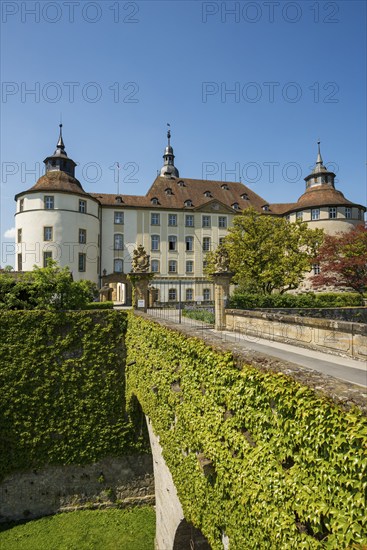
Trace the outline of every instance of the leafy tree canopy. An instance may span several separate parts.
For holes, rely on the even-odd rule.
[[[235,273],[233,280],[244,288],[264,294],[269,294],[275,291],[282,293],[288,290],[296,289],[303,279],[305,273],[310,270],[312,262],[323,239],[323,229],[310,229],[306,223],[298,222],[292,223],[283,218],[262,214],[251,208],[247,208],[242,214],[234,219],[233,224],[224,240],[223,246],[228,253],[229,257],[230,270]],[[218,254],[218,250],[207,255],[207,273],[212,274],[215,270]]]
[[[25,273],[14,277],[10,273],[4,272],[0,273],[0,309],[30,309],[55,310],[82,309],[85,305],[93,300],[97,290],[96,285],[90,281],[73,281],[71,272],[68,267],[61,268],[55,261],[49,260],[47,267],[41,268],[34,266],[34,271]]]
[[[321,270],[319,275],[313,277],[313,284],[316,288],[325,285],[331,285],[335,287],[348,287],[363,295],[367,290],[367,228],[362,224],[352,230],[334,235],[327,235],[320,249],[316,260],[320,265]]]

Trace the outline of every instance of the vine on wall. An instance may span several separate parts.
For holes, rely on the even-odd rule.
[[[136,440],[133,426],[125,416],[125,336],[127,321],[125,313],[113,311],[88,312],[78,311],[56,312],[32,311],[1,312],[0,335],[0,477],[20,469],[38,468],[47,464],[73,464],[91,463],[105,456],[119,455],[138,450],[142,447],[141,437]]]
[[[222,534],[228,535],[233,550],[258,549],[363,549],[367,543],[366,497],[367,493],[367,421],[358,410],[346,412],[282,374],[261,372],[250,366],[236,366],[231,354],[217,352],[200,341],[167,329],[145,319],[130,315],[127,336],[128,361],[127,374],[127,399],[137,397],[160,439],[165,459],[173,477],[186,519],[202,530],[215,550],[222,549]]]

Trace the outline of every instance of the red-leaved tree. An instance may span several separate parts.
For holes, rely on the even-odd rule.
[[[321,286],[328,285],[336,287],[349,287],[361,294],[367,292],[367,229],[362,223],[350,231],[336,234],[337,235],[326,235],[324,241],[319,250],[318,255],[315,261],[320,265],[320,274],[314,276],[312,282],[316,288]]]

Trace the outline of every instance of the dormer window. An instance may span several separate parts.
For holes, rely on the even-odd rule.
[[[229,186],[226,184],[222,184],[221,187],[223,190],[229,190]]]
[[[238,203],[236,202],[232,204],[232,208],[235,210],[239,210],[240,208]]]
[[[166,195],[172,195],[173,193],[171,188],[166,188],[165,191]]]
[[[157,197],[155,197],[151,199],[151,204],[156,205],[160,204],[159,203],[159,202]]]
[[[262,210],[267,212],[268,210],[269,212],[269,206],[270,205],[266,204],[262,206]]]
[[[185,182],[183,180],[179,180],[177,183],[178,186],[181,187],[185,187]]]
[[[241,193],[241,199],[245,200],[249,200],[248,194],[247,193],[243,193],[242,195]]]
[[[116,196],[115,201],[115,202],[119,204],[123,203],[123,200],[121,196]]]
[[[192,207],[193,205],[192,201],[189,199],[185,201],[184,204],[185,207]]]
[[[204,194],[205,197],[212,197],[212,193],[209,191],[205,191]]]

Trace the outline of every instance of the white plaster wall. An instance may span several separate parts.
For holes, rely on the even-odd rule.
[[[98,283],[98,262],[99,252],[98,239],[99,231],[98,204],[93,200],[73,194],[47,192],[34,194],[24,197],[24,209],[22,213],[18,211],[15,217],[16,235],[18,235],[18,229],[22,229],[22,242],[17,243],[17,254],[22,253],[22,271],[32,271],[34,264],[43,268],[43,251],[52,251],[53,258],[62,266],[69,266],[75,280],[91,280]],[[44,195],[54,195],[55,208],[51,210],[44,210]],[[86,272],[78,272],[78,253],[86,253]],[[49,226],[53,228],[53,241],[44,241],[44,226]],[[85,229],[87,236],[87,244],[79,244],[79,229]],[[87,201],[87,213],[79,213],[79,198]]]

